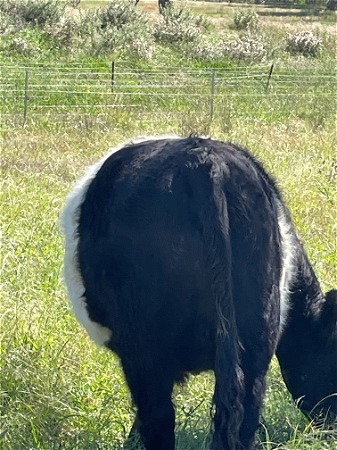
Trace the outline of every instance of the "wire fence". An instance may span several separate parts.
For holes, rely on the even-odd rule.
[[[110,66],[83,67],[79,66],[48,66],[32,65],[22,66],[6,65],[0,66],[0,88],[2,99],[0,110],[4,119],[25,123],[30,119],[52,121],[77,116],[113,116],[117,120],[130,115],[136,119],[140,117],[150,117],[154,120],[175,119],[190,113],[200,114],[210,122],[229,111],[260,117],[274,117],[286,111],[298,114],[301,109],[317,107],[320,102],[326,105],[328,100],[336,91],[336,77],[330,73],[311,73],[307,71],[293,73],[276,68],[272,65],[262,65],[251,67],[238,67],[234,69],[196,69],[168,68],[153,70],[134,70],[117,66],[112,62]]]

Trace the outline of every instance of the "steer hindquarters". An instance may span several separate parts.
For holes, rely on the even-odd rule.
[[[248,450],[253,447],[264,386],[264,379],[277,338],[278,302],[278,270],[277,227],[271,197],[266,194],[266,183],[258,176],[226,160],[222,154],[200,148],[177,167],[172,162],[157,166],[154,161],[144,176],[120,177],[118,183],[108,172],[109,167],[104,167],[105,181],[99,171],[91,184],[80,212],[78,256],[86,292],[87,308],[92,319],[113,331],[107,345],[119,355],[133,399],[138,409],[138,427],[147,450],[174,450],[174,412],[171,399],[173,382],[183,379],[186,372],[214,369],[216,378],[213,448],[217,450]],[[229,164],[231,171],[223,171]]]
[[[124,187],[115,185],[110,195],[105,191],[108,201],[102,209],[86,200],[81,207],[79,256],[81,271],[84,281],[89,314],[113,332],[108,346],[119,355],[133,399],[138,409],[138,428],[147,450],[170,450],[174,448],[174,412],[171,400],[173,382],[182,380],[187,372],[195,372],[214,368],[216,325],[216,310],[212,296],[212,277],[202,240],[203,226],[199,212],[205,207],[196,200],[197,192],[193,192],[185,172],[181,171],[173,179],[170,191],[161,188],[161,181],[159,175],[133,186],[132,193],[123,203],[117,204],[113,200],[117,187],[121,192]],[[99,181],[96,177],[90,188],[90,198],[99,198]],[[210,192],[209,176],[204,175],[205,187]],[[94,223],[86,223],[86,219],[95,217]]]

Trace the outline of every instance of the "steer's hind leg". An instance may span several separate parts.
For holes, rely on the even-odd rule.
[[[123,445],[123,450],[133,450],[139,447],[139,443],[140,437],[138,431],[139,421],[137,415],[127,438]]]
[[[139,420],[137,415],[136,417],[133,424],[129,434],[129,438],[133,439],[132,438],[138,433],[139,424]]]
[[[245,450],[254,449],[256,444],[256,431],[258,430],[260,423],[260,417],[265,389],[265,381],[268,364],[264,368],[255,366],[255,361],[252,360],[248,362],[249,366],[248,370],[246,370],[245,385],[245,397],[243,401],[243,406],[244,414],[242,423],[240,429],[240,440]],[[245,358],[246,362],[250,358]]]
[[[147,373],[137,372],[134,367],[130,372],[124,366],[124,369],[133,400],[137,407],[137,430],[141,438],[146,450],[174,450],[175,442],[174,430],[175,424],[175,413],[171,398],[173,386],[173,380],[168,379],[163,373],[161,377],[156,371]]]
[[[276,344],[276,339],[277,333],[274,332],[278,325],[273,319],[273,314],[268,319],[255,330],[255,333],[242,341],[245,350],[243,354],[241,365],[245,376],[245,396],[242,402],[244,414],[243,420],[240,429],[240,440],[245,450],[251,449],[255,448],[255,436],[260,424],[261,412],[265,391],[266,377],[268,369]]]

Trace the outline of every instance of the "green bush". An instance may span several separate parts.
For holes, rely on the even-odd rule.
[[[147,16],[136,8],[134,4],[126,0],[117,0],[101,8],[91,8],[76,16],[65,14],[64,5],[57,0],[0,0],[0,9],[1,13],[0,28],[1,32],[8,35],[0,47],[0,52],[5,54],[33,55],[39,47],[43,53],[52,51],[57,54],[67,52],[78,52],[84,56],[93,56],[110,55],[123,52],[129,52],[142,59],[148,59],[152,57],[154,41],[153,31],[149,25]],[[34,29],[38,35],[39,45],[35,45],[36,36],[30,36]]]
[[[98,9],[95,14],[97,23],[103,30],[113,27],[119,29],[123,28],[127,24],[140,22],[142,23],[147,22],[144,15],[139,11],[133,3],[123,0],[115,0],[114,2],[107,5]]]
[[[153,56],[154,50],[154,43],[150,37],[148,36],[139,36],[132,40],[129,50],[140,59],[147,60],[151,60]]]
[[[44,31],[44,34],[53,41],[54,45],[55,45],[59,48],[76,48],[80,43],[80,21],[73,17],[62,17],[58,23],[51,25],[47,26]]]
[[[18,58],[22,61],[22,57],[33,58],[39,57],[49,50],[49,44],[39,29],[27,27],[16,32],[10,32],[3,36],[3,37],[0,41],[0,53],[1,57]]]
[[[162,14],[155,26],[154,31],[154,36],[157,41],[163,43],[190,42],[196,41],[204,32],[208,24],[202,16],[196,16],[187,9],[183,8],[176,8],[172,6],[168,6],[162,10]]]
[[[223,41],[222,46],[223,53],[231,59],[240,60],[238,61],[244,60],[252,62],[261,62],[265,60],[267,53],[263,43],[257,38],[246,37],[233,41]]]
[[[124,0],[116,0],[115,2],[96,10],[89,10],[82,18],[79,33],[83,44],[83,48],[93,56],[124,51],[130,51],[139,55],[142,54],[145,59],[149,58],[153,41],[152,31],[148,23],[147,17],[136,8],[134,4]]]
[[[14,15],[15,13],[16,5],[17,1],[16,3],[14,0],[0,0],[0,9],[1,15],[6,14],[10,15]]]
[[[28,40],[21,37],[17,37],[12,39],[13,40],[9,43],[9,47],[8,49],[10,53],[15,53],[19,54],[23,56],[32,56],[39,51],[39,47],[37,47],[32,43]]]
[[[302,31],[292,34],[288,34],[286,41],[286,51],[292,54],[299,54],[308,57],[308,56],[315,57],[320,52],[322,42],[321,39],[312,32],[306,31]]]
[[[244,10],[246,9],[241,9],[235,13],[233,21],[233,27],[237,30],[246,30],[253,31],[257,29],[258,25],[259,17],[256,11],[250,9]]]
[[[14,25],[13,18],[9,13],[5,12],[2,12],[0,9],[1,12],[0,17],[0,32],[2,35],[5,34],[12,32],[14,29]]]
[[[64,14],[65,6],[60,0],[0,0],[0,11],[12,17],[17,27],[30,25],[42,28],[47,24],[57,23]]]
[[[198,41],[197,45],[189,48],[189,55],[197,59],[206,60],[219,60],[224,58],[238,61],[257,62],[261,62],[265,60],[267,56],[267,51],[262,41],[257,38],[245,37],[244,38],[230,41],[224,40],[217,42],[213,42],[203,39]]]
[[[81,1],[82,0],[68,0],[68,2],[67,2],[71,7],[76,8],[78,7]]]
[[[206,37],[201,37],[203,38],[196,40],[198,41],[188,46],[187,49],[186,56],[200,60],[210,61],[215,60],[222,59],[224,55],[221,47],[221,43],[219,41],[215,41]]]

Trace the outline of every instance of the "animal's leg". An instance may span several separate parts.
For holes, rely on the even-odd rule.
[[[240,384],[241,377],[238,371],[234,370],[230,377],[224,377],[223,384],[227,387],[227,391],[223,389],[219,390],[217,376],[216,374],[216,383],[213,401],[215,408],[213,420],[214,424],[214,431],[211,449],[214,450],[251,450],[242,447],[240,440],[240,426],[242,422],[242,402],[243,390]],[[235,376],[235,372],[237,372],[237,376]]]
[[[250,379],[246,379],[245,383],[246,389],[245,400],[244,398],[243,404],[244,414],[242,423],[240,429],[240,440],[245,450],[250,450],[255,448],[256,442],[256,433],[260,424],[260,416],[263,397],[265,389],[265,374],[257,373]]]
[[[247,345],[242,362],[242,366],[245,376],[245,396],[242,403],[244,412],[243,419],[240,429],[240,440],[245,450],[250,450],[255,448],[256,442],[256,433],[260,425],[261,410],[263,405],[263,400],[265,392],[266,375],[268,370],[269,364],[272,357],[270,342],[265,342],[261,339],[260,343],[256,342],[256,348],[252,348]],[[257,353],[256,349],[260,350]]]
[[[170,399],[165,399],[159,400],[159,398],[151,404],[139,404],[138,409],[139,407],[138,413],[140,418],[139,431],[142,440],[146,449],[147,450],[174,450],[175,440],[174,432],[175,418],[174,408]]]
[[[133,400],[137,407],[137,418],[135,422],[137,430],[141,438],[146,450],[174,450],[175,442],[174,430],[175,424],[175,413],[171,398],[173,386],[173,381],[169,380],[165,376],[160,377],[157,373],[137,373],[133,368],[132,373],[125,371],[128,384],[132,394]]]
[[[132,450],[137,447],[138,449],[139,437],[139,432],[138,434],[139,421],[137,415],[127,438],[123,445],[123,449],[126,450]]]
[[[136,417],[133,424],[129,434],[129,437],[127,438],[131,438],[130,439],[134,437],[138,431],[139,425],[139,420],[137,415]]]

